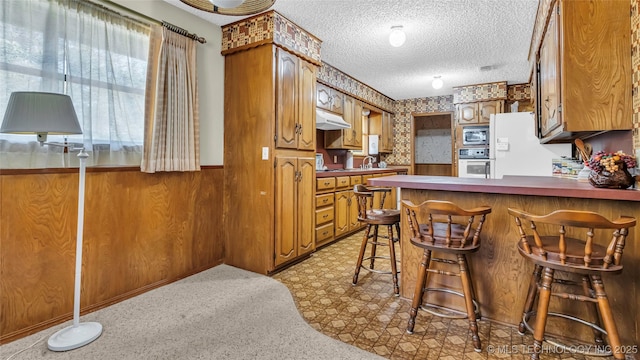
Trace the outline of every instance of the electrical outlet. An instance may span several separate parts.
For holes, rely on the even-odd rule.
[[[262,147],[262,160],[268,160],[269,158],[269,148],[267,147]]]

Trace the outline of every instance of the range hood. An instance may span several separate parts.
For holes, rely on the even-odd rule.
[[[318,109],[316,109],[316,129],[327,130],[336,130],[347,129],[351,128],[351,125],[343,120],[341,116],[334,114]]]

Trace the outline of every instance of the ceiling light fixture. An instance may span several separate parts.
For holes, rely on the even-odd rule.
[[[441,78],[441,76],[434,76],[434,80],[432,82],[432,87],[435,89],[439,89],[443,87],[443,81]]]
[[[399,47],[403,45],[406,39],[406,35],[403,30],[403,26],[391,26],[391,31],[389,35],[389,40],[390,44],[394,47]]]
[[[239,16],[252,15],[262,12],[270,8],[275,2],[275,0],[179,0],[182,2],[190,6],[204,11],[221,15]]]

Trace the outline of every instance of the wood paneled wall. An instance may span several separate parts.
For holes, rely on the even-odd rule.
[[[222,227],[223,168],[205,168],[201,172],[144,174],[139,171],[87,172],[86,183],[81,310],[85,314],[222,263],[224,259]],[[77,214],[78,173],[66,173],[0,175],[0,343],[7,342],[72,318]]]
[[[451,164],[415,164],[415,175],[420,175],[441,176],[452,176],[453,169]]]

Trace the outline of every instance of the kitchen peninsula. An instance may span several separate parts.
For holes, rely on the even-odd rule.
[[[483,227],[483,237],[480,250],[470,257],[470,265],[483,318],[513,325],[517,325],[520,320],[529,280],[533,269],[516,250],[518,238],[515,223],[506,210],[510,207],[524,209],[533,213],[547,213],[557,209],[572,209],[598,212],[610,219],[615,219],[622,215],[633,216],[640,219],[640,190],[631,189],[621,190],[593,188],[590,184],[570,179],[547,177],[505,177],[501,179],[487,179],[426,176],[397,175],[367,180],[369,185],[400,187],[402,200],[409,200],[416,204],[429,199],[451,201],[466,209],[488,204],[492,209]],[[618,275],[603,277],[623,344],[637,345],[640,311],[640,225],[631,229],[627,239],[623,257],[624,270]],[[403,214],[401,221],[401,297],[412,298],[419,262],[423,253],[409,242],[407,219]],[[584,317],[583,305],[561,302],[563,311],[568,311]],[[454,307],[461,306],[462,302],[457,299],[432,299]],[[550,333],[561,333],[560,326],[568,324],[558,322],[547,327]],[[456,281],[444,285],[455,287]]]

